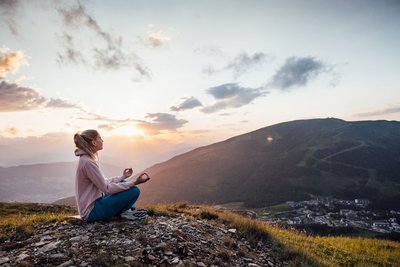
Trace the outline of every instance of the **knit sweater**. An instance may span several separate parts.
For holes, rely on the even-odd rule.
[[[79,213],[82,219],[87,220],[94,206],[95,202],[98,198],[102,197],[102,193],[113,194],[126,190],[134,186],[134,182],[117,183],[125,178],[122,176],[110,178],[105,178],[104,175],[100,169],[97,161],[93,159],[84,151],[80,149],[75,149],[75,155],[80,157],[76,173],[75,184],[75,194]]]

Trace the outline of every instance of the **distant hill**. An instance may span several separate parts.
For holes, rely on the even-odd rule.
[[[36,202],[52,202],[61,198],[74,195],[74,181],[77,162],[60,162],[58,163],[49,163],[29,165],[25,165],[3,168],[5,167],[0,167],[0,201],[13,201]],[[107,176],[116,176],[122,174],[122,170],[121,168],[106,164],[101,164],[102,169]]]
[[[309,198],[309,194],[332,196],[340,198],[367,198],[373,201],[376,206],[388,208],[399,208],[400,198],[400,121],[366,121],[350,122],[332,118],[324,119],[301,120],[277,124],[207,146],[198,148],[151,167],[146,170],[153,178],[149,183],[142,185],[143,192],[141,199],[145,202],[166,202],[183,200],[205,203],[218,203],[242,201],[249,206],[267,206],[290,200],[300,200]]]

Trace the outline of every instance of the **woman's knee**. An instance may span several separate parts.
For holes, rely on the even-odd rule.
[[[133,196],[134,197],[136,198],[139,197],[140,193],[140,188],[138,186],[134,186],[129,189]]]

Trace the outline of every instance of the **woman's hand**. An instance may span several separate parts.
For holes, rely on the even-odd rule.
[[[131,168],[127,168],[123,171],[123,175],[124,179],[128,178],[129,177],[133,174],[133,169]]]
[[[147,173],[143,173],[138,177],[136,178],[135,185],[136,185],[147,182],[149,179],[150,181],[150,177]]]

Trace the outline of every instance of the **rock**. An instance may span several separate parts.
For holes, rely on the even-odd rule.
[[[70,242],[87,241],[89,238],[88,236],[84,236],[80,235],[78,236],[76,236],[69,239]]]
[[[45,253],[50,251],[56,249],[61,242],[62,241],[56,241],[58,242],[53,242],[46,245],[39,249],[39,252],[41,252]]]
[[[197,261],[196,266],[201,267],[208,267],[202,262],[198,262]]]
[[[48,235],[46,235],[42,237],[40,241],[50,240],[54,238]],[[54,231],[51,231],[51,233],[54,233]]]
[[[161,242],[161,243],[157,245],[157,248],[161,248],[162,249],[166,248],[167,244],[165,242]]]
[[[7,257],[1,257],[0,260],[0,264],[3,264],[8,262],[11,260]]]
[[[164,255],[170,256],[174,254],[173,253],[172,251],[167,251],[163,253],[165,254]]]
[[[276,266],[270,261],[267,261],[268,265],[272,267]]]
[[[59,253],[55,254],[51,254],[50,257],[50,258],[54,259],[58,258],[62,258],[67,257],[63,254]]]
[[[73,265],[73,261],[71,260],[69,260],[57,266],[60,267],[65,267]]]
[[[178,264],[180,261],[179,257],[175,257],[171,260],[167,262],[170,264]]]
[[[21,253],[23,254],[18,255],[16,259],[17,262],[21,261],[31,256],[25,253]]]
[[[237,230],[234,228],[232,228],[227,230],[229,231],[227,232],[231,233],[236,234]]]
[[[41,241],[34,244],[35,247],[39,247],[44,245],[47,243],[45,242]]]
[[[126,256],[128,257],[124,257],[124,260],[128,262],[134,261],[135,259],[135,258],[131,256]]]
[[[90,264],[85,261],[82,261],[80,265],[80,267],[85,267],[89,265]]]
[[[248,266],[251,267],[249,266],[254,267],[262,267],[260,265],[253,263],[249,263]]]
[[[151,254],[148,254],[147,257],[148,260],[153,261],[157,258],[153,255]]]

